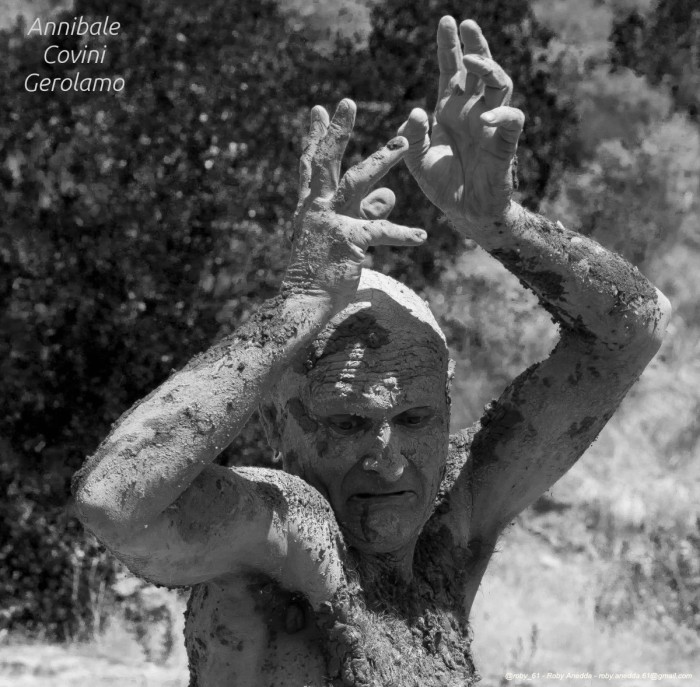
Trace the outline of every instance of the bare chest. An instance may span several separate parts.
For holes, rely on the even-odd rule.
[[[472,684],[474,672],[469,646],[470,640],[466,619],[455,603],[441,576],[419,580],[409,590],[397,585],[375,585],[374,602],[362,593],[347,596],[316,615],[302,597],[282,589],[274,583],[237,578],[202,584],[194,588],[188,609],[186,639],[193,687],[329,687],[333,685],[425,687],[466,687]]]
[[[190,666],[191,687],[323,687],[331,683],[325,679],[325,663],[321,635],[312,611],[303,599],[274,585],[237,578],[223,582],[204,583],[194,588],[188,605],[185,637]]]

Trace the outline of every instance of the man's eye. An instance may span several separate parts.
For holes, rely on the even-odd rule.
[[[335,415],[327,418],[327,424],[335,431],[342,434],[351,434],[361,429],[364,424],[362,418],[354,415]]]
[[[404,412],[395,419],[396,423],[405,427],[414,428],[420,428],[428,424],[434,415],[434,411],[430,408],[419,408]]]

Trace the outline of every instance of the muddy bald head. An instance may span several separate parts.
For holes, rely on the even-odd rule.
[[[408,562],[420,531],[429,518],[444,470],[449,444],[449,357],[445,339],[426,303],[409,289],[389,277],[364,269],[354,301],[336,315],[281,377],[262,412],[270,443],[282,454],[285,469],[315,487],[330,503],[348,544],[365,553],[390,553]]]
[[[408,287],[391,278],[364,268],[354,300],[333,318],[292,366],[287,369],[271,393],[267,403],[275,407],[277,419],[289,412],[293,412],[300,401],[306,409],[341,400],[348,401],[369,396],[384,398],[389,402],[401,393],[401,380],[411,375],[432,377],[448,393],[449,356],[445,338],[427,303]]]

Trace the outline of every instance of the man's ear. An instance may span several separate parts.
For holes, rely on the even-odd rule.
[[[261,403],[258,409],[260,420],[266,435],[267,440],[270,446],[276,454],[281,453],[282,445],[281,433],[282,429],[281,424],[283,420],[279,415],[275,406],[270,403]]]

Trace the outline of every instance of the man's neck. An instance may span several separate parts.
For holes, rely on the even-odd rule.
[[[411,581],[413,576],[413,563],[416,541],[415,540],[395,551],[378,553],[355,551],[361,578],[364,573],[390,577],[407,583]]]

